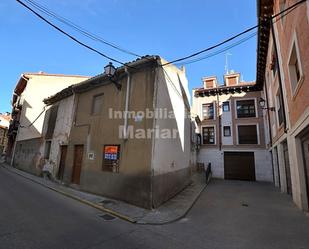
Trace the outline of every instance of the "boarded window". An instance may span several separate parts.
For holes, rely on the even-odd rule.
[[[49,115],[48,124],[47,130],[45,138],[48,139],[52,139],[55,127],[57,116],[58,109],[58,105],[54,106],[52,106],[48,111]]]
[[[255,125],[240,125],[242,126],[238,126],[238,140],[239,144],[258,144],[257,130],[257,126]]]
[[[206,120],[210,119],[214,119],[214,104],[212,103],[208,103],[210,104],[204,104],[202,105],[202,109],[203,119],[207,119]]]
[[[91,114],[93,115],[97,115],[101,114],[103,102],[103,94],[101,94],[93,96],[92,107]]]
[[[215,138],[214,127],[203,127],[202,131],[203,133],[203,144],[214,144],[215,142]]]
[[[238,100],[237,102],[236,100],[237,110],[237,117],[239,118],[256,117],[255,106],[255,101],[253,100]]]
[[[231,136],[231,130],[230,126],[224,126],[223,128],[223,132],[225,137]]]

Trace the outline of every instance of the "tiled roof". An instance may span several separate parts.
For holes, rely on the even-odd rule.
[[[65,98],[70,96],[75,92],[82,92],[87,91],[96,87],[103,84],[103,82],[108,83],[108,77],[103,73],[97,75],[79,83],[74,85],[72,85],[53,95],[43,100],[44,103],[48,105],[52,104]],[[125,64],[129,67],[132,67],[134,70],[138,63],[139,64],[144,64],[148,62],[152,62],[156,61],[156,60],[161,57],[155,55],[153,56],[145,55],[145,56],[129,62]],[[117,72],[120,73],[124,71],[126,66],[122,66],[117,68]]]
[[[261,89],[263,88],[265,73],[266,61],[268,50],[269,37],[270,33],[271,24],[270,20],[273,13],[273,0],[258,0],[257,3],[257,10],[258,22],[259,26],[258,29],[257,52],[256,76],[256,81],[257,87]]]

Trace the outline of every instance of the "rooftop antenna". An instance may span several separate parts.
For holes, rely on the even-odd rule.
[[[225,55],[225,74],[229,74],[228,65],[228,56],[229,56],[233,55],[229,52],[228,51]]]

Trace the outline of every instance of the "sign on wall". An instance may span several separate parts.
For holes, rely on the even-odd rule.
[[[120,150],[120,145],[104,145],[103,150],[103,157],[102,170],[104,171],[117,172],[118,174],[119,170],[119,166]]]

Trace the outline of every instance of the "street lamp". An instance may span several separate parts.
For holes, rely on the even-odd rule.
[[[259,104],[261,108],[261,109],[273,111],[275,111],[275,108],[273,107],[264,107],[266,102],[261,96],[259,100]]]
[[[114,80],[112,79],[115,75],[116,69],[113,65],[112,62],[108,62],[110,63],[104,67],[104,71],[107,76],[108,76],[110,81],[114,83],[118,90],[121,90],[121,84],[120,84]]]
[[[112,62],[108,62],[110,63],[104,67],[105,74],[109,77],[113,77],[116,71],[116,69],[113,65]]]

